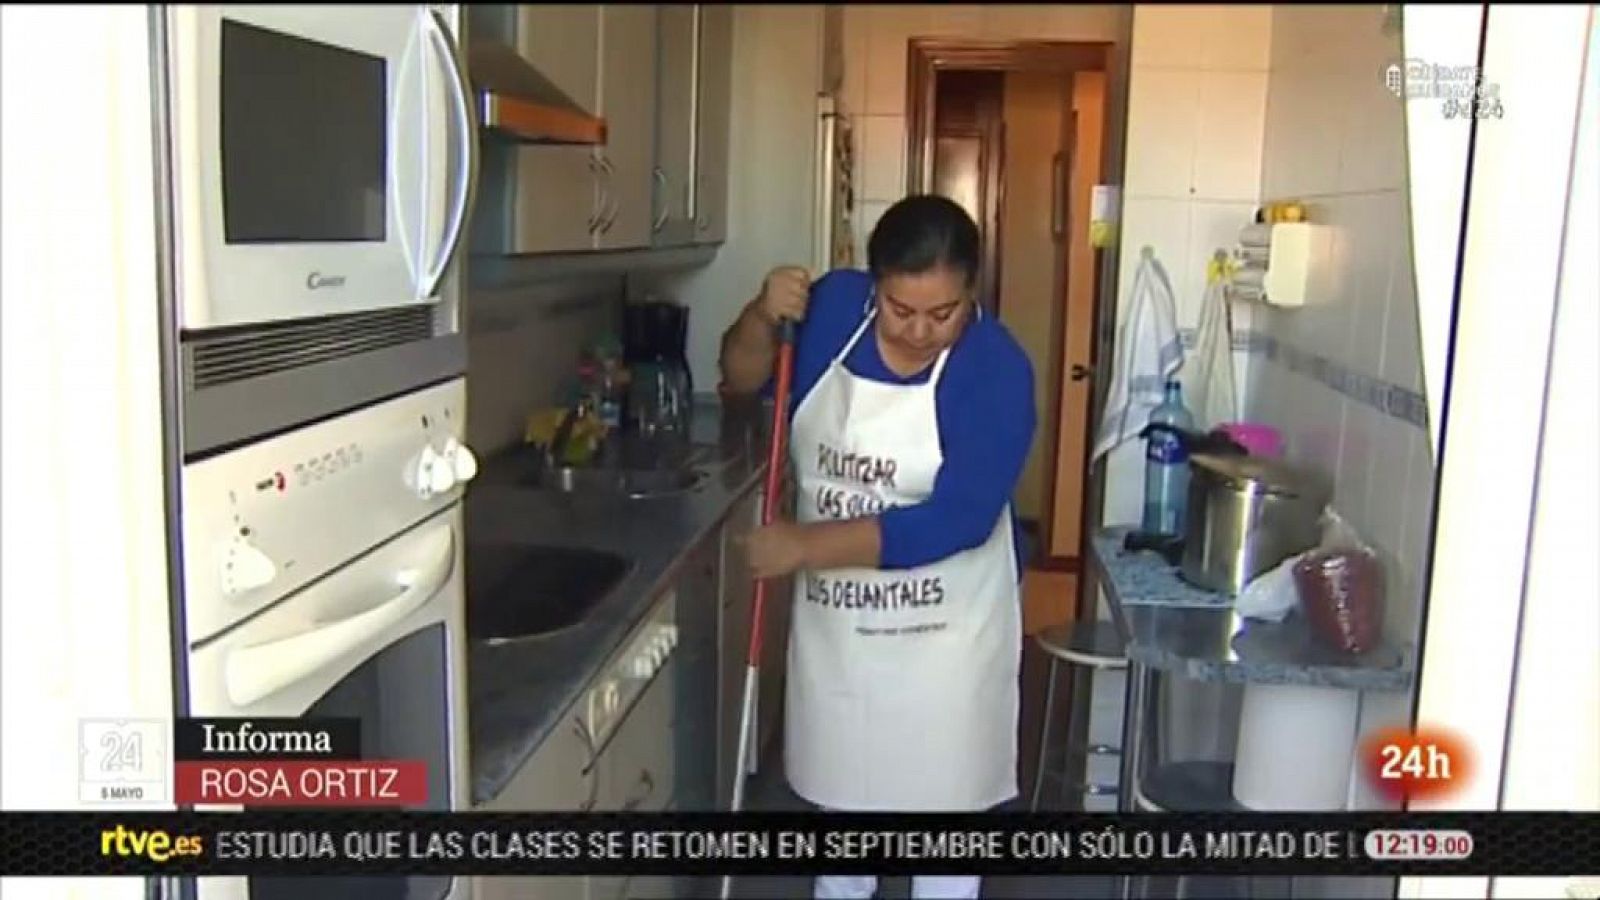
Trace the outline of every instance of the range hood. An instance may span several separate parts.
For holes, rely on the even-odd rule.
[[[495,40],[472,41],[468,54],[468,71],[479,100],[480,121],[487,132],[501,139],[523,144],[602,145],[606,142],[606,123],[604,119],[590,114],[541,74],[512,47]]]

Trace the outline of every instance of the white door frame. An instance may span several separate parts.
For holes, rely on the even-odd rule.
[[[1478,122],[1470,161],[1465,234],[1448,378],[1416,719],[1420,725],[1445,726],[1464,737],[1475,754],[1476,776],[1454,795],[1413,810],[1600,809],[1600,699],[1592,639],[1600,632],[1594,547],[1600,544],[1594,471],[1596,372],[1595,177],[1595,25],[1593,7],[1488,6],[1482,65],[1483,83],[1497,85],[1505,117]],[[1401,897],[1559,896],[1563,880],[1416,877],[1400,880]],[[1582,97],[1584,151],[1576,152],[1581,88],[1587,81],[1588,95]]]

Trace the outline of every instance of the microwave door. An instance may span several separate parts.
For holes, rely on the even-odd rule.
[[[447,111],[462,91],[439,61],[443,41],[433,14],[417,6],[172,6],[166,8],[167,101],[173,195],[173,230],[183,328],[188,331],[261,324],[398,307],[418,303],[421,277],[439,268],[454,209],[466,203],[471,181],[459,181],[454,202],[441,199],[438,225],[426,221],[429,183],[444,179],[448,143],[430,155],[432,122],[448,120],[429,108],[430,85]]]
[[[422,244],[416,259],[417,287],[416,300],[433,300],[462,243],[475,196],[477,164],[477,124],[464,64],[450,25],[437,10],[428,9],[423,12],[424,62],[421,81],[426,111],[424,155],[426,166]]]

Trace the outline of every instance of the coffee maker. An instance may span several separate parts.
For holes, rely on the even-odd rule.
[[[687,437],[693,390],[686,352],[689,309],[683,306],[651,297],[641,302],[624,306],[624,357],[632,375],[626,414],[629,426],[647,437]]]

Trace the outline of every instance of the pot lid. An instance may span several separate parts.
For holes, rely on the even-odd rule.
[[[1326,478],[1316,472],[1290,465],[1275,459],[1255,456],[1195,454],[1190,458],[1191,465],[1215,477],[1234,488],[1282,496],[1303,497],[1323,504],[1331,493],[1331,487]]]

